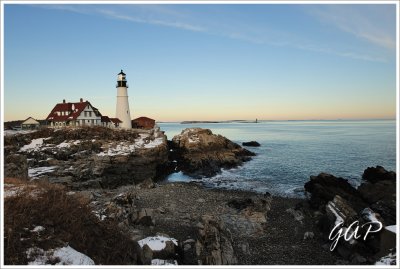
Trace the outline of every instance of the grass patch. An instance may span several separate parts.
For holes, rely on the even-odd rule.
[[[9,187],[19,187],[19,191],[15,195],[5,198],[4,205],[4,262],[8,265],[25,265],[29,262],[25,251],[32,247],[36,247],[46,250],[64,246],[68,243],[71,247],[93,259],[96,264],[111,265],[124,265],[141,264],[140,257],[141,250],[138,244],[125,236],[117,227],[116,223],[109,221],[100,221],[91,211],[88,205],[88,200],[78,195],[68,195],[65,187],[56,184],[44,183],[34,183],[8,178],[4,183]],[[31,231],[38,226],[44,226],[44,230],[40,232]]]

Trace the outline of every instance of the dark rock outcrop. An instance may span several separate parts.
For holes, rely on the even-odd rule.
[[[396,224],[396,176],[395,172],[389,172],[380,166],[374,167],[370,167],[365,170],[363,176],[364,181],[357,189],[350,185],[345,179],[322,173],[319,175],[310,177],[310,181],[305,184],[305,188],[311,195],[309,201],[311,207],[317,210],[319,216],[319,226],[325,239],[328,239],[328,235],[334,227],[339,227],[344,232],[352,233],[357,230],[359,238],[353,238],[350,240],[340,240],[336,247],[335,251],[352,264],[369,264],[374,263],[377,259],[390,252],[395,247],[392,229],[386,229],[386,227]],[[367,238],[363,238],[371,224],[372,229],[377,229],[382,225],[382,230],[377,233],[370,233]]]
[[[24,179],[27,180],[28,178],[28,167],[27,160],[26,156],[25,156],[21,154],[10,154],[5,157],[4,164],[4,177]]]
[[[35,179],[43,179],[53,182],[62,183],[75,189],[90,188],[113,188],[118,186],[153,181],[163,177],[169,171],[168,148],[166,136],[157,128],[150,130],[137,131],[133,130],[113,129],[102,127],[84,127],[80,128],[58,130],[54,129],[43,129],[39,131],[23,135],[18,135],[7,137],[6,141],[7,152],[6,156],[11,156],[16,153],[23,155],[29,159],[28,163],[29,167],[39,172],[31,176]],[[10,170],[17,170],[10,166]]]
[[[356,209],[358,211],[364,208],[366,204],[363,200],[360,195],[354,187],[345,179],[336,177],[332,175],[324,173],[321,173],[317,176],[311,176],[309,181],[304,185],[305,190],[311,194],[311,197],[309,201],[312,208],[317,209],[324,208],[327,203],[332,200],[337,195],[349,201]]]
[[[261,145],[257,142],[255,141],[251,141],[249,142],[243,142],[242,144],[243,146],[254,147],[258,147]]]
[[[227,210],[225,214],[220,215],[220,217],[224,222],[228,227],[229,225],[231,231],[236,233],[245,234],[252,236],[258,236],[262,235],[265,231],[267,226],[267,214],[271,207],[272,197],[267,197],[259,195],[254,196],[249,198],[243,199],[237,200],[239,199],[230,200],[227,204],[232,210]]]
[[[377,183],[377,182],[386,180],[393,181],[396,179],[396,173],[392,171],[387,171],[384,167],[380,166],[375,166],[377,167],[368,167],[364,172],[362,176],[363,179],[371,183]]]
[[[172,148],[175,153],[177,159],[178,165],[177,169],[183,171],[184,173],[197,178],[214,176],[216,174],[221,171],[221,168],[232,168],[242,164],[242,163],[251,159],[250,156],[254,156],[254,153],[243,148],[237,144],[220,135],[215,135],[209,129],[193,128],[187,128],[177,135],[172,139]]]
[[[358,187],[358,191],[363,199],[369,204],[370,208],[381,215],[387,225],[396,225],[396,173],[392,171],[391,172],[387,171],[381,166],[376,167],[369,167],[364,171],[363,176],[364,182]]]

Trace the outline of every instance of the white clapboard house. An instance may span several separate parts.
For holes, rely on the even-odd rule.
[[[81,97],[80,102],[73,103],[69,102],[65,102],[65,100],[61,103],[56,104],[46,119],[47,123],[51,127],[59,128],[69,126],[96,126],[115,127],[119,127],[120,120],[116,118],[110,118],[101,114],[97,108],[92,105],[89,101],[84,101]]]

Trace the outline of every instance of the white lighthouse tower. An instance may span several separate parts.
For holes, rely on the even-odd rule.
[[[120,125],[120,127],[128,129],[132,128],[130,112],[129,106],[127,89],[128,87],[126,79],[126,74],[121,70],[122,71],[118,74],[117,81],[117,96],[116,113],[116,117],[120,119],[122,122]]]

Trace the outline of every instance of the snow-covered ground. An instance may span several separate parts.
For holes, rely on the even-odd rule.
[[[168,260],[157,259],[153,259],[151,262],[151,265],[178,265],[177,261],[176,260],[172,261]],[[171,263],[172,262],[174,263]]]
[[[69,147],[73,144],[74,145],[76,145],[80,143],[80,140],[75,140],[77,141],[71,141],[69,142],[65,141],[56,146],[58,148],[62,148]]]
[[[374,264],[376,265],[395,265],[396,263],[396,255],[395,253],[392,253],[388,254],[388,255],[381,258]]]
[[[34,132],[37,130],[18,130],[20,131],[14,130],[4,130],[4,134],[5,136],[9,136],[17,134],[25,134]]]
[[[69,246],[65,246],[67,247],[58,248],[54,250],[45,251],[42,249],[36,247],[28,249],[26,253],[28,258],[29,259],[33,258],[35,259],[27,264],[29,265],[50,265],[50,261],[59,261],[54,265],[95,265],[94,261],[89,257],[77,251]]]
[[[52,172],[58,167],[56,166],[51,166],[47,167],[40,167],[32,168],[28,169],[28,176],[33,179],[34,178],[36,178],[41,175]]]
[[[114,143],[110,143],[107,147],[103,147],[103,152],[96,154],[99,156],[107,156],[124,155],[128,155],[135,151],[136,149],[145,148],[153,148],[157,147],[163,143],[164,142],[163,137],[158,137],[153,140],[150,140],[150,137],[146,134],[140,134],[138,138],[134,143],[124,142],[119,142],[118,144]]]
[[[143,239],[138,241],[138,242],[141,248],[142,247],[146,244],[154,251],[159,251],[165,248],[166,246],[166,242],[168,241],[172,241],[177,247],[178,243],[177,240],[175,238],[171,238],[163,236],[157,235],[158,236],[151,237],[147,237]]]
[[[103,152],[98,153],[97,156],[107,156],[124,155],[128,155],[133,152],[134,152],[136,147],[135,144],[128,144],[124,142],[122,142],[114,146],[113,145],[111,142],[109,145],[110,147]]]
[[[152,251],[159,251],[163,250],[166,246],[166,242],[170,241],[174,243],[177,247],[178,245],[177,239],[160,235],[156,235],[158,236],[151,237],[147,237],[143,239],[138,241],[139,244],[142,249],[144,245],[148,245]],[[151,261],[151,265],[178,265],[177,261],[175,260],[170,260],[154,259]]]
[[[36,151],[40,149],[43,144],[43,138],[39,138],[37,139],[33,139],[30,144],[26,145],[25,145],[18,151],[22,152],[31,151]]]
[[[82,141],[78,140],[65,141],[57,145],[50,144],[46,144],[46,140],[50,139],[52,137],[47,137],[49,138],[41,138],[33,139],[30,144],[24,146],[20,148],[19,152],[27,152],[43,150],[49,148],[55,147],[60,149],[61,148],[68,148],[72,145],[76,145],[80,143]]]

